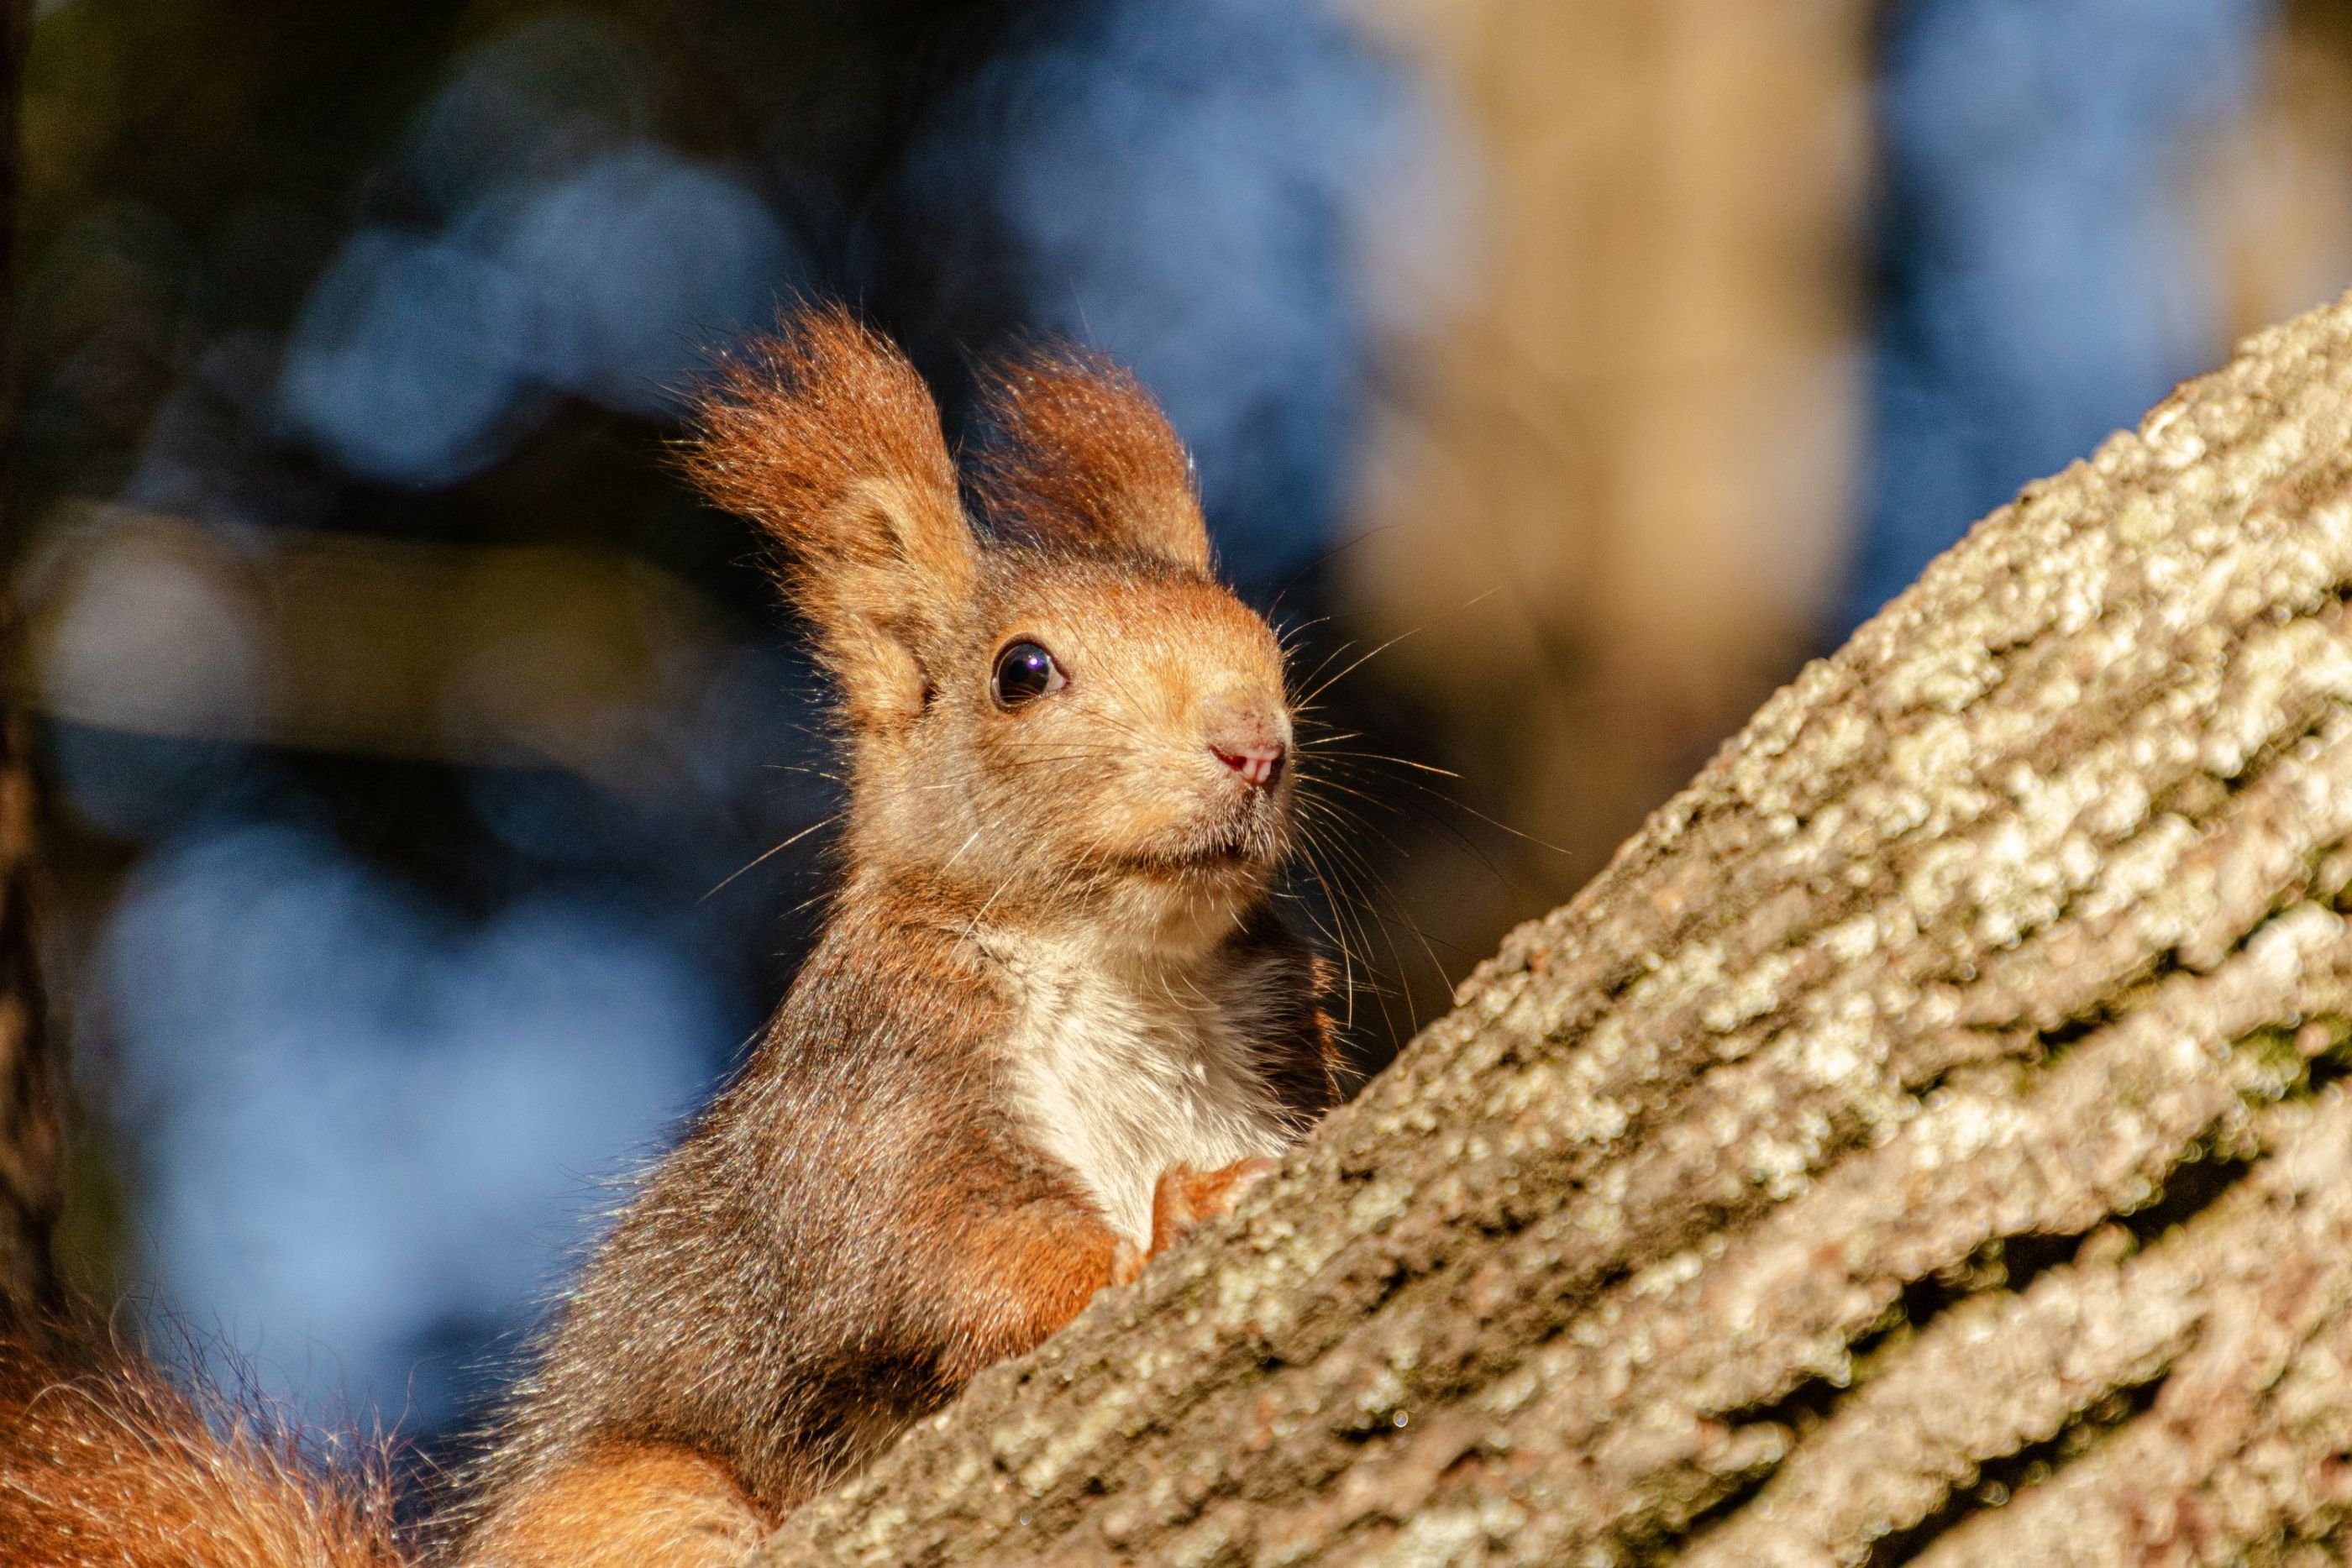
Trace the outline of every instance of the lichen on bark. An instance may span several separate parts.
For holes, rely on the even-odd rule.
[[[1995,1563],[2340,1560],[2352,1521],[2352,311],[2338,306],[2264,333],[2083,462],[1992,515],[1832,657],[1807,667],[1568,905],[1516,931],[1402,1056],[1243,1205],[1026,1359],[993,1370],[860,1478],[788,1521],[766,1563]]]

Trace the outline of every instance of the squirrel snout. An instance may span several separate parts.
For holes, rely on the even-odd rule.
[[[1288,717],[1278,710],[1250,704],[1233,704],[1215,710],[1207,727],[1209,750],[1248,784],[1260,789],[1270,788],[1277,779],[1287,754],[1290,740]]]
[[[1234,747],[1223,744],[1213,744],[1212,749],[1218,758],[1250,784],[1261,788],[1270,787],[1278,773],[1286,754],[1286,745],[1279,741]]]

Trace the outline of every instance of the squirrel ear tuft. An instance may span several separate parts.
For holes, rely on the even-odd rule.
[[[902,353],[837,305],[811,308],[725,359],[698,404],[682,466],[709,500],[756,523],[778,548],[780,579],[815,630],[820,655],[840,683],[851,724],[861,730],[887,727],[919,715],[926,687],[925,665],[971,598],[977,575],[977,545],[961,508],[956,474],[929,390]]]
[[[990,516],[1038,543],[1140,555],[1205,571],[1210,564],[1210,547],[1189,456],[1160,407],[1130,373],[1097,355],[1066,348],[1032,354],[982,378],[982,414],[999,439],[981,465],[974,485]]]

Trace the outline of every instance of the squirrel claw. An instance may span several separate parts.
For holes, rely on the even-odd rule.
[[[1265,1156],[1252,1156],[1207,1172],[1174,1166],[1163,1173],[1155,1187],[1151,1246],[1147,1256],[1157,1256],[1198,1224],[1230,1213],[1242,1196],[1273,1171],[1276,1162]]]

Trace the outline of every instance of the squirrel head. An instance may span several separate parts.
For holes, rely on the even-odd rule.
[[[1016,362],[984,383],[985,417],[1003,440],[974,477],[995,529],[971,527],[929,390],[902,355],[837,307],[814,309],[725,364],[699,414],[686,465],[708,497],[759,524],[775,545],[780,580],[814,630],[817,654],[835,682],[850,758],[847,850],[853,875],[880,872],[921,879],[993,925],[1084,923],[1162,950],[1212,945],[1262,898],[1291,838],[1294,747],[1282,650],[1268,624],[1215,580],[1189,459],[1161,413],[1131,377],[1092,357],[1057,352]]]

